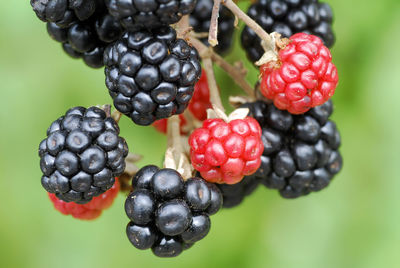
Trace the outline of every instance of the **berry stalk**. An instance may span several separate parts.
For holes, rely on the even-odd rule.
[[[275,53],[276,55],[275,48],[275,43],[273,39],[263,28],[244,12],[231,0],[225,0],[221,2],[238,18],[244,22],[247,26],[254,30],[254,31],[266,44],[269,48],[269,50]],[[217,22],[215,21],[211,21],[212,24]]]
[[[243,68],[242,64],[238,64],[239,66],[232,65],[226,61],[219,55],[213,51],[212,51],[199,40],[197,38],[191,37],[190,40],[191,44],[197,49],[200,55],[207,53],[209,54],[213,62],[226,72],[239,87],[250,97],[255,99],[253,87],[246,81],[245,77],[247,73],[247,70]]]
[[[222,110],[220,111],[225,111],[220,97],[220,93],[216,82],[215,75],[213,68],[213,64],[210,56],[209,55],[205,57],[203,57],[203,59],[204,69],[206,73],[210,92],[210,101],[214,109],[216,108]]]
[[[199,40],[196,33],[192,33],[188,36],[189,32],[193,29],[189,25],[189,15],[183,17],[177,24],[177,31],[178,35],[182,38],[188,37],[191,43],[197,50],[202,58],[206,55],[211,58],[211,60],[226,72],[241,89],[251,98],[255,100],[254,90],[252,86],[247,82],[245,78],[247,74],[247,70],[242,67],[244,66],[240,63],[235,66],[230,64],[226,61],[219,55],[212,50],[211,50]],[[211,19],[211,25],[213,22]]]
[[[214,4],[212,12],[210,23],[208,43],[213,47],[214,47],[219,44],[218,43],[217,37],[218,35],[218,22],[220,7],[222,1],[220,0],[214,0]]]
[[[173,169],[180,173],[185,181],[192,176],[193,170],[191,165],[185,153],[185,149],[182,143],[180,132],[180,119],[178,115],[168,118],[167,129],[168,147],[165,154],[164,168],[168,168]]]

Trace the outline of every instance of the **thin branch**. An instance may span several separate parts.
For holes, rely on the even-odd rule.
[[[225,110],[222,103],[220,96],[219,90],[216,82],[215,75],[213,68],[213,64],[210,55],[208,56],[203,56],[202,61],[203,59],[204,69],[205,70],[207,77],[210,94],[210,101],[213,106],[223,111]]]
[[[227,62],[220,56],[214,52],[209,50],[207,46],[205,46],[202,42],[197,39],[192,37],[190,41],[192,44],[198,51],[200,55],[207,53],[210,55],[211,59],[229,75],[237,85],[243,89],[249,97],[255,99],[254,90],[252,86],[247,82],[245,78],[247,71],[243,68],[239,68],[232,65]]]
[[[209,34],[208,43],[213,47],[217,45],[218,45],[218,41],[217,37],[218,33],[218,23],[219,13],[221,2],[221,0],[214,0],[214,6],[213,4],[212,14],[210,22]]]
[[[179,115],[174,115],[168,119],[167,129],[168,145],[165,155],[164,167],[173,169],[179,172],[182,176],[185,181],[192,176],[193,172],[193,168],[190,163],[186,155],[186,149],[182,143],[184,141],[180,135],[180,120]]]
[[[178,153],[182,152],[183,150],[180,137],[180,119],[178,115],[177,115],[170,117],[168,120],[167,127],[167,131],[168,143],[169,147],[173,147]]]
[[[241,20],[257,34],[261,39],[262,40],[267,43],[271,51],[275,51],[275,42],[267,32],[251,18],[244,12],[231,0],[223,0],[222,2],[227,8],[231,10],[233,14],[239,18]]]

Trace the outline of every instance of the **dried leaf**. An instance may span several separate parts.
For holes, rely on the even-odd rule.
[[[249,109],[247,108],[240,108],[235,110],[229,115],[228,120],[228,122],[238,119],[243,119],[247,117],[249,113]]]

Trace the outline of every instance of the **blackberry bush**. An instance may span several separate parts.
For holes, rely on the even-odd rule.
[[[230,48],[232,44],[233,35],[234,31],[234,15],[226,7],[222,6],[219,13],[218,27],[219,31],[218,40],[218,45],[214,48],[217,53],[223,54],[227,52]],[[198,0],[193,12],[190,16],[190,24],[193,28],[195,32],[200,33],[208,33],[210,26],[210,22],[214,0]],[[208,44],[208,36],[200,39],[203,43]]]
[[[84,204],[90,202],[92,198],[105,192],[114,185],[115,178],[122,174],[125,168],[125,158],[128,154],[128,148],[124,139],[119,136],[119,128],[115,121],[105,113],[102,109],[95,107],[91,107],[87,109],[80,107],[76,107],[68,110],[65,115],[53,122],[48,129],[47,134],[47,138],[42,141],[39,146],[40,165],[43,175],[41,180],[43,188],[50,193],[54,194],[57,198],[66,202],[74,202],[80,204]]]
[[[31,4],[38,17],[47,23],[47,30],[50,37],[56,41],[61,43],[64,50],[67,54],[73,58],[82,58],[87,65],[93,68],[99,68],[103,66],[103,55],[105,47],[120,37],[122,33],[122,28],[118,21],[109,14],[103,2],[98,0],[81,1],[75,0],[31,0]]]
[[[292,115],[288,112],[279,110],[271,104],[268,104],[260,101],[244,105],[250,109],[250,113],[260,124],[262,128],[262,138],[264,145],[264,150],[261,160],[261,166],[253,176],[261,180],[266,187],[273,189],[277,189],[283,198],[296,198],[310,193],[319,191],[327,187],[336,174],[342,169],[342,158],[339,149],[341,143],[341,139],[335,123],[328,119],[333,111],[333,105],[331,100],[324,104],[314,108],[304,115]]]
[[[143,28],[154,29],[176,23],[180,20],[183,15],[191,14],[196,4],[197,0],[149,0],[145,1],[141,0],[105,0],[107,6],[111,14],[116,18],[120,20],[122,25],[129,31],[136,31]]]
[[[138,125],[150,125],[156,120],[170,117],[175,114],[180,114],[187,108],[194,92],[194,87],[201,74],[201,67],[197,50],[189,45],[185,40],[176,37],[176,32],[170,27],[164,27],[153,31],[145,30],[125,33],[123,37],[106,49],[104,56],[106,84],[110,94],[113,99],[115,108],[132,119]]]
[[[143,168],[137,173],[132,182],[133,192],[130,193],[125,203],[125,211],[130,220],[131,220],[127,226],[126,232],[129,240],[136,248],[143,250],[151,248],[155,255],[161,257],[173,257],[177,256],[187,247],[189,247],[206,236],[210,230],[211,224],[209,217],[218,212],[222,203],[222,197],[220,192],[216,186],[208,183],[200,178],[194,177],[184,181],[181,175],[176,171],[172,169],[160,169],[155,166],[150,165]]]
[[[302,32],[315,35],[321,38],[326,46],[331,48],[335,41],[335,36],[332,30],[333,14],[332,10],[329,4],[321,2],[317,0],[259,0],[251,5],[247,13],[253,19],[265,30],[269,33],[273,32],[277,32],[281,34],[285,37],[289,37],[296,33]],[[252,29],[246,26],[243,31],[241,37],[242,47],[246,50],[248,59],[252,62],[255,62],[261,58],[264,53],[264,50],[261,45],[261,40]]]

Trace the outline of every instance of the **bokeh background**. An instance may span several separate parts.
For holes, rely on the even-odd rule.
[[[110,99],[105,88],[103,71],[89,69],[80,61],[69,58],[62,51],[60,45],[48,37],[43,23],[36,19],[28,0],[0,1],[0,254],[0,267],[175,267],[326,267],[399,267],[400,259],[400,120],[400,2],[396,0],[369,1],[361,0],[329,0],[335,13],[334,27],[338,40],[333,50],[334,61],[338,67],[341,81],[334,99],[336,108],[333,117],[336,121],[343,137],[342,153],[344,157],[344,169],[326,190],[295,200],[284,200],[275,192],[261,187],[238,208],[223,211],[212,217],[212,228],[208,237],[176,259],[158,259],[149,251],[138,251],[131,246],[125,235],[125,226],[128,221],[123,210],[124,198],[121,194],[111,209],[105,212],[99,220],[92,222],[82,222],[63,216],[53,208],[40,184],[40,175],[37,147],[50,123],[72,106],[86,106],[108,103]],[[121,128],[132,150],[145,156],[139,165],[161,164],[166,139],[152,128],[137,127],[123,117]],[[228,77],[218,71],[218,80],[225,95],[240,93]],[[238,44],[229,56],[229,60],[246,59]],[[247,64],[250,69],[249,80],[253,83],[257,76],[256,69]]]

